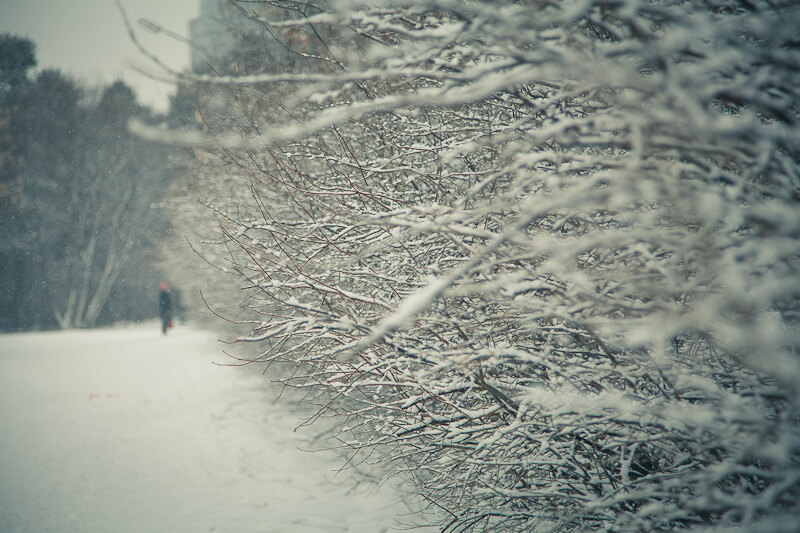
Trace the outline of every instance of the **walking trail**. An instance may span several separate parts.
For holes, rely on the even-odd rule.
[[[304,441],[294,430],[299,421],[273,402],[264,377],[256,373],[213,364],[231,362],[210,333],[181,327],[162,337],[155,322],[133,326],[96,330],[0,335],[0,531],[7,532],[260,532],[330,532],[375,533],[388,531],[414,519],[391,487],[356,486],[352,472],[336,472],[342,461],[332,453],[302,451]]]

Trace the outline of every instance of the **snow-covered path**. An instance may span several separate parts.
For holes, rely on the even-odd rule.
[[[362,487],[354,491],[347,473],[332,472],[340,462],[330,454],[300,452],[301,440],[291,431],[296,421],[271,403],[263,378],[240,369],[215,366],[213,362],[226,362],[220,346],[209,334],[181,327],[162,338],[156,323],[105,330],[6,335],[0,337],[0,532],[205,532],[381,532],[396,526],[395,515],[406,511],[391,490]]]

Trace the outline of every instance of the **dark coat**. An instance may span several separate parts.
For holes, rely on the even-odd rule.
[[[159,296],[159,313],[162,318],[170,318],[172,314],[172,301],[170,296],[168,292],[161,290]]]

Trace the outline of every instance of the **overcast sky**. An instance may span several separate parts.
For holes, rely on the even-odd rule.
[[[10,32],[33,40],[37,47],[38,68],[58,68],[91,85],[103,85],[121,78],[135,89],[140,102],[162,110],[166,108],[168,95],[174,88],[170,85],[155,81],[134,71],[133,65],[152,71],[158,71],[132,44],[115,0],[0,0],[0,33]],[[182,70],[189,67],[189,49],[187,45],[163,34],[154,34],[136,23],[142,17],[154,20],[170,31],[188,37],[188,21],[197,16],[200,0],[120,0],[142,44],[172,68]]]

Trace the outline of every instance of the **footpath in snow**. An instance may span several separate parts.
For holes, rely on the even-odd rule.
[[[355,486],[349,472],[335,472],[342,462],[334,454],[301,452],[304,442],[293,430],[298,421],[274,404],[263,377],[241,369],[214,365],[229,362],[211,334],[181,327],[162,337],[155,323],[101,330],[0,335],[0,532],[24,532],[326,532],[376,533],[401,528],[408,510],[389,487]]]

